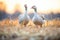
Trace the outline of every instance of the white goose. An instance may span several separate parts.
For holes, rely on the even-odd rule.
[[[37,14],[37,10],[36,6],[32,6],[32,7],[34,10],[34,15],[32,19],[32,21],[33,21],[35,25],[40,25],[41,27],[44,22],[43,18]]]
[[[19,23],[26,26],[27,23],[29,22],[30,18],[27,13],[27,4],[24,5],[25,9],[25,13],[20,15],[19,18]]]

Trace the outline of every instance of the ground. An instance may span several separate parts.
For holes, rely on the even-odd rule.
[[[60,40],[60,30],[59,32],[60,28],[60,20],[56,20],[46,21],[45,25],[44,23],[42,27],[38,26],[37,26],[32,23],[34,26],[30,25],[25,27],[24,25],[22,26],[20,26],[19,22],[18,24],[18,20],[12,20],[10,21],[9,19],[5,19],[7,20],[0,21],[0,39],[3,40]]]

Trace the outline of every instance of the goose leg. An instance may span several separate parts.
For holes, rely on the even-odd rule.
[[[36,25],[36,28],[38,28],[38,25]]]
[[[42,26],[40,25],[36,25],[37,28],[40,28]]]
[[[24,27],[23,22],[20,24],[21,29],[22,28]],[[19,23],[20,23],[20,22],[19,21]]]

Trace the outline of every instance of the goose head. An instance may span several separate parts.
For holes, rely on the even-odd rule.
[[[27,4],[24,5],[26,12],[27,10]]]
[[[37,7],[35,5],[30,8],[34,9],[35,12],[37,12]]]

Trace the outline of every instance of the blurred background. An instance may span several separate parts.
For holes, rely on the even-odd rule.
[[[34,32],[35,33],[35,32],[39,32],[44,35],[43,32],[45,33],[46,32],[46,35],[51,33],[52,35],[55,34],[56,32],[58,33],[59,32],[60,33],[60,31],[59,31],[60,29],[58,30],[58,29],[55,29],[53,27],[60,27],[60,0],[0,0],[0,32],[3,33],[3,34],[6,33],[6,34],[13,34],[16,33],[16,34],[20,35],[20,32],[21,34],[23,33],[30,34],[28,32],[30,32],[33,33]],[[45,18],[46,22],[43,24],[44,27],[46,26],[46,27],[51,27],[51,28],[46,28],[46,29],[42,28],[42,30],[40,30],[40,27],[22,27],[22,26],[20,26],[20,24],[19,24],[19,20],[18,20],[19,15],[24,14],[25,13],[25,8],[24,7],[25,4],[27,4],[28,8],[27,12],[31,19],[34,16],[34,10],[30,8],[34,5],[37,7],[37,12],[39,16],[44,15],[44,18]],[[52,28],[53,31],[49,31],[49,30],[51,30],[51,28]],[[33,40],[33,39],[30,39],[30,40]],[[48,31],[46,32],[47,29]],[[26,32],[24,32],[25,30]],[[49,33],[47,33],[47,32],[49,32]],[[19,31],[22,30],[22,31]],[[36,38],[38,39],[37,37]],[[30,29],[32,29],[30,30]],[[33,30],[35,30],[33,31]],[[55,30],[55,31],[54,31]],[[56,30],[57,30],[57,31]],[[22,32],[23,31],[23,32]],[[57,31],[58,31],[58,32]],[[22,32],[22,33],[21,33]],[[15,36],[15,35],[14,35]]]
[[[0,0],[0,10],[3,11],[4,11],[4,13],[0,13],[1,15],[0,16],[0,20],[6,18],[9,14],[9,17],[12,16],[12,19],[18,17],[18,15],[25,12],[24,8],[24,4],[27,4],[28,8],[28,13],[31,17],[33,14],[34,10],[30,8],[34,5],[38,6],[37,7],[37,10],[38,14],[45,15],[46,19],[51,19],[59,17],[60,17],[59,14],[60,16],[60,0]],[[20,13],[15,13],[18,12]],[[3,16],[4,16],[4,17],[3,18]],[[48,16],[49,16],[49,17],[48,18]],[[53,18],[51,18],[51,17],[52,17]]]

